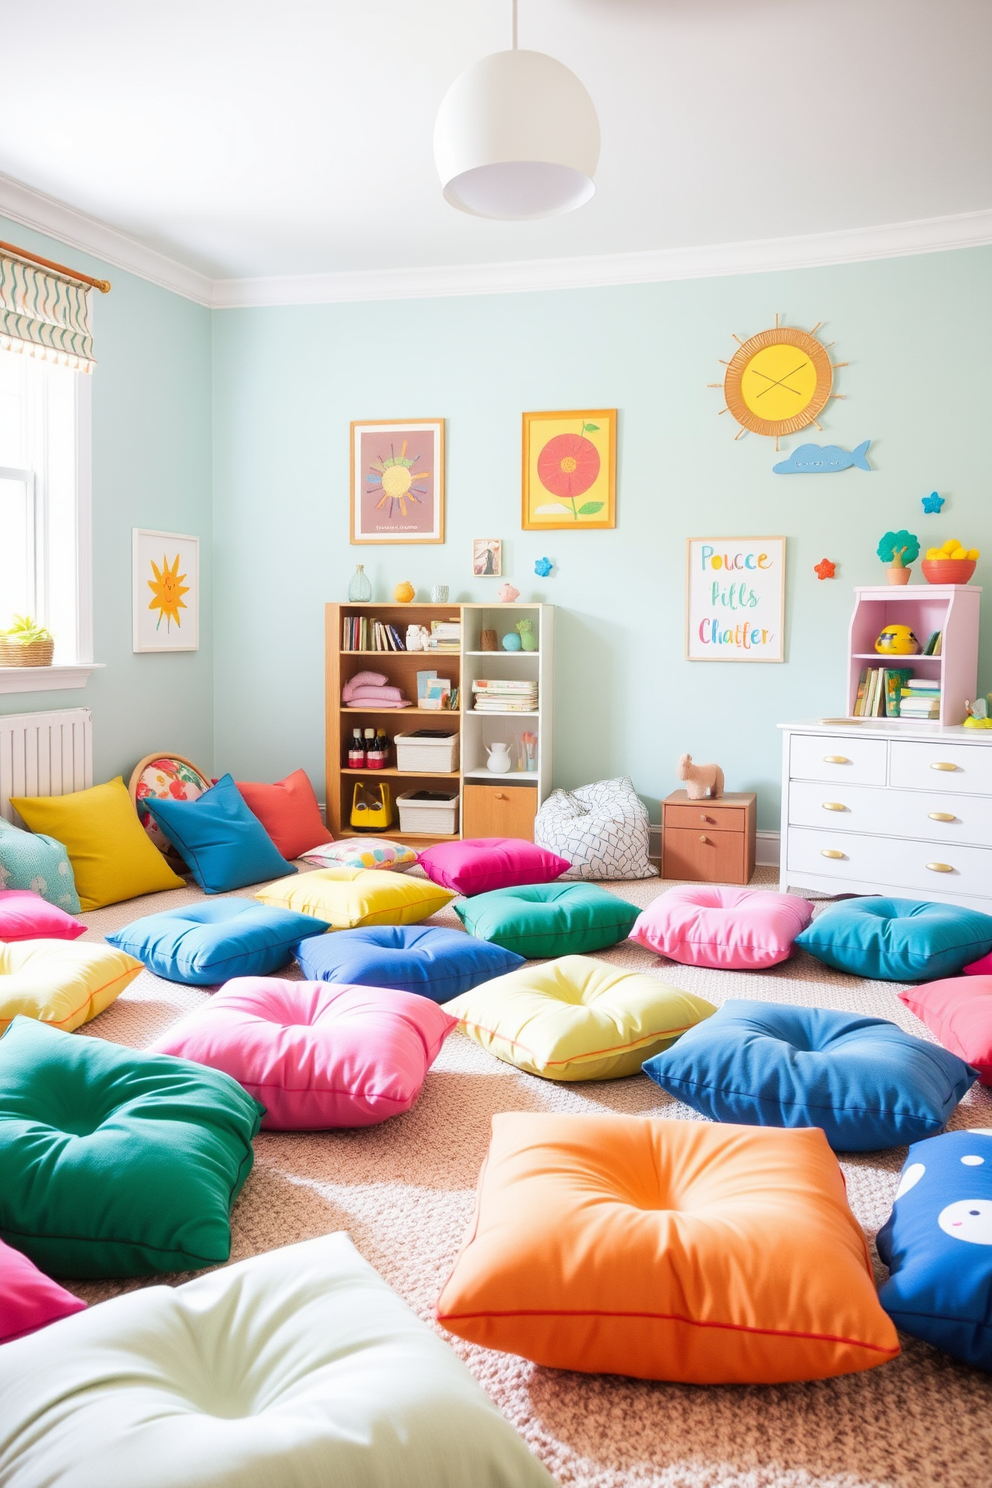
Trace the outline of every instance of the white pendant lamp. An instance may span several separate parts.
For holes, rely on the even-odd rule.
[[[457,77],[442,102],[435,123],[434,154],[446,201],[456,208],[476,216],[509,220],[528,220],[563,214],[583,205],[595,194],[594,174],[599,158],[600,134],[596,112],[590,96],[578,78],[560,62],[543,53],[517,49],[516,4],[513,0],[513,49],[486,56]]]

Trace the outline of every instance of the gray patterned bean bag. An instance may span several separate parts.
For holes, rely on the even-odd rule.
[[[555,790],[541,806],[535,819],[534,842],[569,860],[573,866],[562,875],[562,879],[609,880],[630,880],[658,876],[658,869],[648,860],[649,820],[647,810],[637,795],[629,777],[598,782],[569,791]]]

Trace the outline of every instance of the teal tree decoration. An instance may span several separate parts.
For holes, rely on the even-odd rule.
[[[903,529],[896,532],[888,531],[881,537],[876,551],[878,557],[892,568],[901,569],[913,563],[919,557],[920,547],[918,538],[907,530]]]

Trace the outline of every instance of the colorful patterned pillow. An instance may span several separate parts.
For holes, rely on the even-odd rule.
[[[80,903],[68,854],[64,845],[51,836],[26,831],[12,825],[0,816],[0,888],[32,890],[48,902],[72,914],[80,913]]]
[[[382,838],[364,837],[345,839],[339,842],[329,841],[301,854],[301,859],[323,868],[343,867],[357,869],[381,869],[403,871],[417,864],[418,854],[413,849],[401,843]]]
[[[169,800],[193,801],[210,788],[211,782],[192,762],[178,755],[151,755],[139,762],[131,777],[129,791],[141,823],[154,845],[165,855],[181,862],[181,857],[150,813],[148,803],[149,798]]]

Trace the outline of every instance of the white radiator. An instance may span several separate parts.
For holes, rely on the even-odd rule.
[[[90,709],[76,708],[57,711],[0,716],[0,815],[15,824],[16,814],[10,804],[10,797],[62,795],[92,786],[92,719]]]

